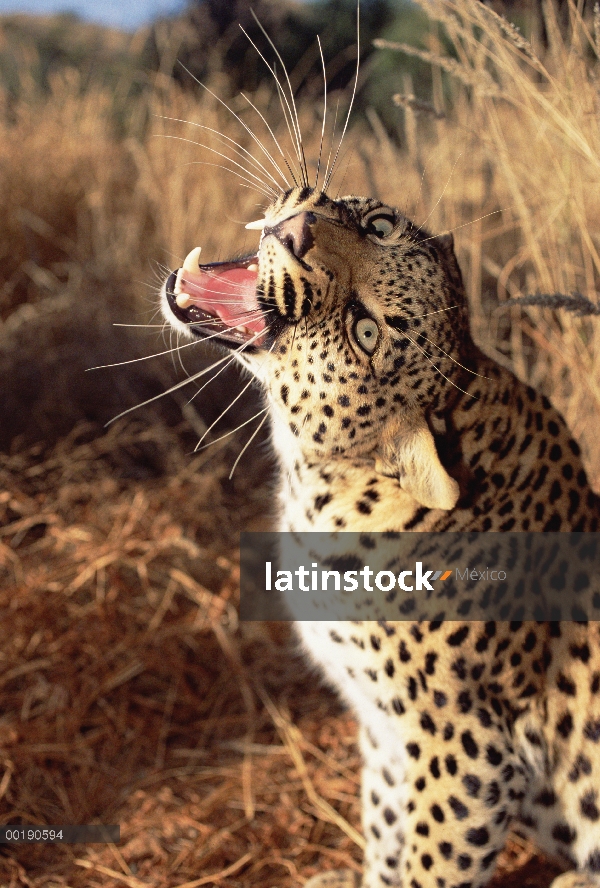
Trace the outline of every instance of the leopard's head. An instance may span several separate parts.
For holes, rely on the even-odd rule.
[[[471,348],[465,296],[451,236],[434,237],[410,223],[400,212],[372,198],[347,197],[335,200],[316,190],[296,188],[282,195],[268,209],[263,220],[249,225],[262,231],[258,253],[236,262],[198,266],[198,250],[191,253],[179,274],[173,273],[162,290],[165,315],[177,328],[201,339],[209,338],[231,350],[265,385],[277,434],[289,437],[289,446],[321,460],[335,454],[365,457],[377,450],[383,439],[397,439],[399,430],[426,428],[428,414],[441,410],[456,388]]]

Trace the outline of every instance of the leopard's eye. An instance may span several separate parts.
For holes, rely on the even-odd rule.
[[[374,234],[380,238],[384,238],[390,235],[394,229],[394,219],[388,215],[379,215],[371,217],[368,221],[368,228],[369,232]]]
[[[358,343],[364,351],[370,354],[374,351],[378,341],[379,331],[377,324],[372,318],[362,318],[355,323],[354,331],[356,339]]]

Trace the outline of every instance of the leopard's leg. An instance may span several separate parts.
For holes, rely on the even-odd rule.
[[[360,734],[360,744],[363,761],[361,784],[362,822],[366,843],[363,866],[363,888],[381,888],[385,886],[401,886],[400,869],[405,842],[404,825],[406,814],[406,753],[399,738],[389,736],[389,731],[376,730],[363,725]]]
[[[364,760],[362,797],[363,805],[363,826],[366,843],[361,888],[461,888],[468,884],[474,888],[487,884],[493,873],[497,855],[504,846],[509,823],[527,789],[525,772],[508,741],[508,733],[482,716],[481,710],[462,716],[460,731],[450,731],[450,722],[441,721],[433,736],[431,721],[415,710],[406,713],[406,722],[401,733],[387,731],[383,739],[381,731],[361,730],[361,749]],[[355,888],[353,873],[340,872],[332,876],[317,876],[309,882],[310,888]],[[485,742],[477,742],[474,737],[481,738],[482,718],[485,722]]]
[[[404,843],[402,826],[405,809],[404,761],[406,756],[400,742],[395,737],[390,744],[389,731],[385,731],[388,741],[384,743],[380,733],[371,728],[361,725],[359,733],[359,741],[363,762],[361,778],[361,802],[363,831],[366,840],[362,880],[352,870],[341,870],[319,874],[308,881],[304,888],[355,888],[359,885],[371,888],[387,886],[400,886],[400,865]],[[395,745],[399,753],[393,752]]]

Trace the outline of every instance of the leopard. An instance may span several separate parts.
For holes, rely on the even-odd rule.
[[[588,482],[580,449],[552,402],[484,353],[472,340],[465,290],[451,234],[434,236],[379,199],[359,196],[333,197],[320,188],[299,184],[275,196],[261,219],[246,226],[261,231],[258,252],[238,260],[200,265],[198,247],[166,281],[161,294],[164,315],[186,337],[213,341],[262,385],[272,448],[278,460],[278,528],[282,531],[397,535],[422,532],[598,532],[600,501]],[[365,847],[361,878],[346,870],[319,873],[307,883],[310,888],[481,888],[491,880],[510,828],[518,831],[563,865],[553,888],[600,885],[600,624],[590,620],[361,619],[297,621],[294,629],[307,656],[355,713],[362,759],[361,806]]]

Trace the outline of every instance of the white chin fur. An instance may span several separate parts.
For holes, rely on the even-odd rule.
[[[181,321],[173,314],[168,301],[166,293],[166,286],[167,282],[166,279],[160,291],[160,305],[162,314],[168,324],[179,333],[190,339],[196,338],[187,325]]]

